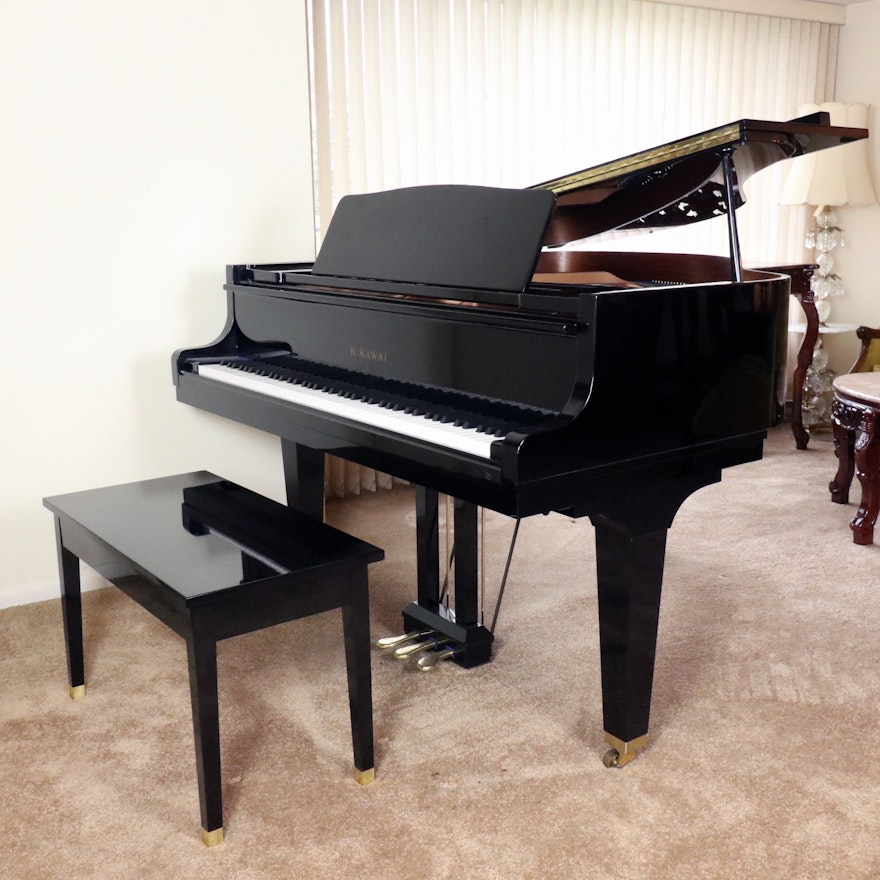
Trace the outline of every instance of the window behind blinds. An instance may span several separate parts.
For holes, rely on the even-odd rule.
[[[420,184],[459,183],[523,187],[745,117],[785,120],[796,115],[799,104],[832,99],[839,25],[636,0],[309,0],[317,238],[326,227],[342,195]],[[776,166],[757,175],[746,187],[747,205],[738,212],[743,257],[749,263],[802,261],[806,211],[777,205],[785,169]],[[615,243],[612,247],[727,253],[726,223],[721,220]]]

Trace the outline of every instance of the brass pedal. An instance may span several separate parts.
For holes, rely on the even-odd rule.
[[[394,650],[394,656],[398,659],[407,659],[416,655],[448,644],[450,640],[446,638],[438,639],[433,637],[415,644],[407,644]]]
[[[441,650],[436,650],[426,654],[418,659],[417,666],[420,671],[428,672],[438,669],[443,660],[452,658],[459,649],[456,647],[447,647]]]
[[[426,638],[432,635],[434,631],[428,630],[422,631],[413,631],[394,636],[389,636],[378,639],[376,643],[376,647],[381,650],[389,650],[418,639]]]

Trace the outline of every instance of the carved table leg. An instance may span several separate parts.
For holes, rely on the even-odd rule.
[[[854,446],[856,474],[861,485],[862,493],[860,506],[851,524],[855,544],[872,544],[874,528],[880,508],[880,440],[877,435],[877,411],[865,409],[859,425]]]
[[[834,442],[835,454],[838,460],[838,470],[829,485],[832,503],[845,504],[849,502],[849,492],[854,473],[854,448],[855,436],[854,432],[840,421],[835,412],[832,418],[832,427]]]
[[[813,298],[813,291],[807,286],[805,290],[791,290],[802,306],[806,319],[806,330],[798,352],[796,365],[793,374],[792,397],[793,395],[791,422],[797,448],[801,450],[807,449],[810,436],[803,423],[803,389],[807,372],[812,363],[815,348],[819,335],[819,323],[818,313]],[[804,283],[809,284],[808,276]],[[793,276],[793,289],[795,280]]]

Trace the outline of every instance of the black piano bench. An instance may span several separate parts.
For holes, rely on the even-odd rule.
[[[380,549],[205,471],[44,498],[44,504],[55,517],[70,692],[73,699],[84,697],[85,689],[79,561],[83,561],[186,639],[203,837],[208,847],[222,842],[223,830],[216,643],[220,640],[336,608],[342,612],[356,780],[367,785],[374,777],[374,758],[367,567],[385,556]]]

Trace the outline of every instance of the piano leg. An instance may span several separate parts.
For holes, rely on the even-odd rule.
[[[647,742],[667,532],[681,504],[698,489],[720,480],[722,471],[713,467],[651,478],[648,473],[629,483],[620,483],[605,495],[599,510],[588,513],[595,529],[596,541],[601,672],[605,737],[611,748],[604,758],[605,766],[624,766]]]
[[[601,669],[603,700],[603,717],[606,740],[611,748],[604,761],[609,766],[621,766],[630,761],[638,750],[646,744],[649,718],[666,542],[666,529],[634,535],[616,523],[599,520],[594,523],[596,534]]]
[[[321,521],[324,519],[324,476],[325,457],[324,452],[281,438],[281,444],[283,465],[288,506]]]
[[[492,633],[481,624],[478,591],[478,509],[475,505],[454,499],[454,537],[455,607],[452,611],[440,603],[439,530],[438,493],[434,490],[416,486],[417,539],[417,601],[409,605],[403,612],[405,632],[429,628],[454,641],[449,647],[456,649],[451,659],[467,669],[491,660]]]
[[[455,558],[454,562],[455,580],[455,600],[456,618],[461,624],[469,626],[478,625],[481,611],[479,597],[479,533],[478,518],[479,508],[473,504],[455,498],[453,503],[454,519],[454,536]]]
[[[416,487],[417,573],[417,602],[424,607],[429,608],[440,606],[439,523],[438,491],[421,487]]]

